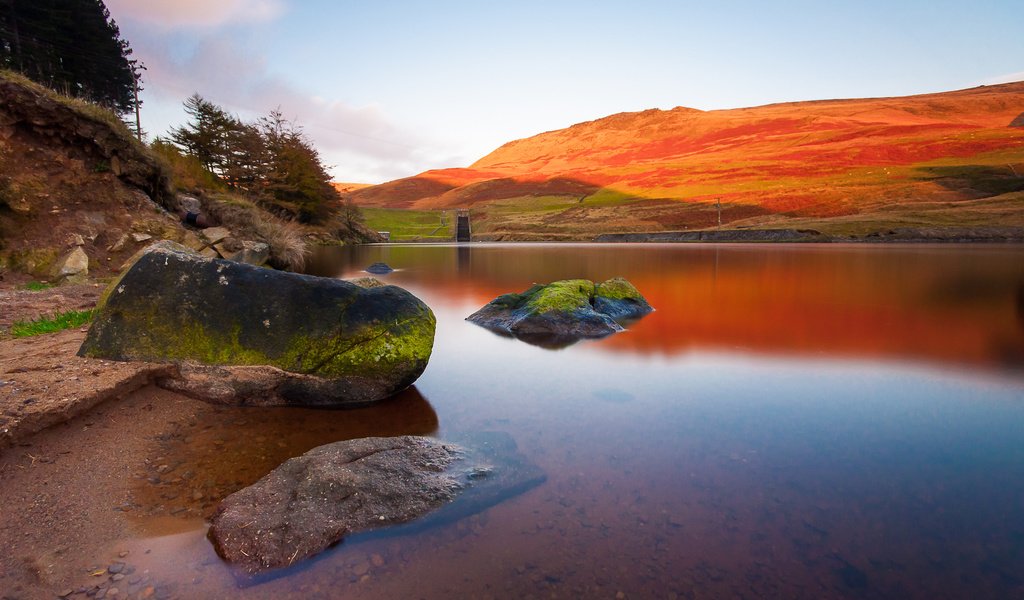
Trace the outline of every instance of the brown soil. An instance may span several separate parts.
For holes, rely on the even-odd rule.
[[[0,337],[0,448],[16,443],[36,432],[85,412],[104,401],[122,397],[152,381],[153,377],[165,371],[167,367],[142,363],[121,363],[77,357],[76,353],[84,338],[86,327],[52,334],[22,338]],[[6,331],[13,322],[32,319],[62,311],[88,309],[95,305],[100,291],[96,283],[50,289],[37,292],[10,289],[0,290],[0,300],[6,308],[0,319],[0,331]]]
[[[14,322],[31,320],[44,315],[72,310],[84,310],[92,308],[96,303],[103,290],[102,284],[97,283],[67,285],[36,291],[20,289],[10,284],[0,287],[0,303],[3,307],[0,317],[0,336],[6,334]]]
[[[204,536],[206,521],[223,498],[251,484],[288,459],[329,442],[372,436],[429,435],[438,429],[437,417],[426,400],[412,388],[391,400],[361,409],[327,411],[293,408],[243,408],[214,406],[148,385],[166,366],[85,359],[75,356],[86,328],[57,333],[18,339],[0,333],[0,490],[0,537],[0,598],[24,600],[86,597],[169,599],[220,597],[235,584]],[[0,287],[4,326],[61,310],[90,308],[101,290],[89,284],[32,292]],[[269,597],[278,597],[287,587],[268,589]]]
[[[126,517],[132,506],[132,482],[153,455],[153,441],[166,431],[168,424],[187,415],[193,401],[148,386],[122,402],[108,402],[85,415],[49,429],[0,453],[0,502],[5,507],[0,516],[0,539],[4,540],[5,551],[0,554],[0,588],[8,599],[50,599],[67,590],[90,589],[99,584],[117,587],[106,567],[120,561],[134,564],[145,555],[127,541],[134,537],[131,520]],[[140,593],[131,597],[152,597],[157,587],[173,582],[141,580],[135,584]],[[120,599],[128,597],[129,579],[120,586]],[[132,556],[118,556],[123,551],[132,551]],[[130,578],[145,576],[141,569]],[[144,596],[146,587],[153,586],[149,596]]]

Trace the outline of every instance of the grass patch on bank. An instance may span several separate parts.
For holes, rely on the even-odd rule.
[[[14,83],[27,89],[36,94],[44,96],[65,106],[81,116],[107,124],[117,136],[145,155],[149,154],[148,148],[138,140],[127,124],[113,112],[103,107],[83,99],[77,98],[62,94],[42,85],[15,71],[0,69],[0,80]]]
[[[376,231],[389,231],[391,241],[415,240],[451,241],[454,237],[455,210],[415,210],[384,208],[363,207],[362,210],[367,226]],[[442,223],[442,212],[446,213],[444,223]]]
[[[27,337],[57,332],[85,325],[91,321],[93,314],[92,310],[79,311],[71,310],[48,317],[41,317],[32,321],[17,321],[11,327],[11,334],[15,337]]]
[[[50,283],[34,281],[23,284],[22,289],[29,291],[42,291],[54,287],[54,285]]]

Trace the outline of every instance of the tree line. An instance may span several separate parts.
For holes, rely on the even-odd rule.
[[[245,193],[280,216],[308,223],[323,223],[340,211],[342,220],[352,227],[362,216],[350,202],[342,202],[318,153],[299,127],[276,110],[254,122],[244,122],[196,93],[184,102],[190,122],[171,131],[167,139],[156,138],[152,148],[166,157],[180,153],[201,163],[204,180]],[[0,67],[16,71],[59,92],[96,103],[122,115],[136,109],[142,65],[131,58],[132,52],[102,0],[0,0]]]
[[[183,153],[193,158],[218,180],[233,190],[245,193],[280,216],[297,219],[306,223],[323,223],[336,214],[341,207],[341,196],[334,187],[317,150],[294,122],[284,117],[279,108],[253,122],[245,122],[197,93],[183,103],[189,120],[185,125],[171,130],[167,140],[156,140],[155,145],[172,144]]]
[[[102,0],[0,0],[0,67],[18,72],[39,83],[64,94],[96,103],[121,114],[134,110],[136,103],[136,88],[141,81],[141,64],[131,58],[132,50],[128,42],[122,38],[119,29]]]

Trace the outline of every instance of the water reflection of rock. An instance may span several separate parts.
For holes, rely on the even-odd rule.
[[[324,410],[293,408],[241,408],[216,406],[197,403],[195,411],[188,420],[171,424],[157,439],[145,472],[136,473],[132,491],[134,505],[129,514],[147,534],[166,534],[192,528],[197,517],[208,518],[224,497],[255,482],[288,459],[302,454],[315,447],[338,441],[374,436],[431,435],[439,429],[438,417],[429,402],[414,386],[392,398],[371,406],[345,410]]]

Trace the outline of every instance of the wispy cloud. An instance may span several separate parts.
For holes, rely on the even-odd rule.
[[[163,29],[198,28],[215,28],[226,24],[269,21],[275,19],[285,12],[286,7],[283,0],[183,0],[107,0],[106,4],[117,21],[130,20]]]
[[[334,165],[335,176],[340,179],[382,181],[415,174],[436,163],[437,152],[430,150],[435,144],[395,125],[382,108],[374,105],[355,106],[339,101],[320,98],[269,72],[265,57],[236,43],[230,36],[207,35],[200,37],[192,52],[185,54],[168,38],[157,36],[141,37],[133,46],[148,68],[145,77],[146,99],[166,105],[179,103],[195,92],[247,120],[266,114],[279,107],[287,118],[294,119],[319,149],[326,163]],[[158,127],[153,133],[163,133]]]
[[[1017,71],[1019,72],[1009,73],[993,77],[980,82],[980,85],[995,85],[1005,83],[1009,83],[1021,81],[1024,81],[1024,71]]]

